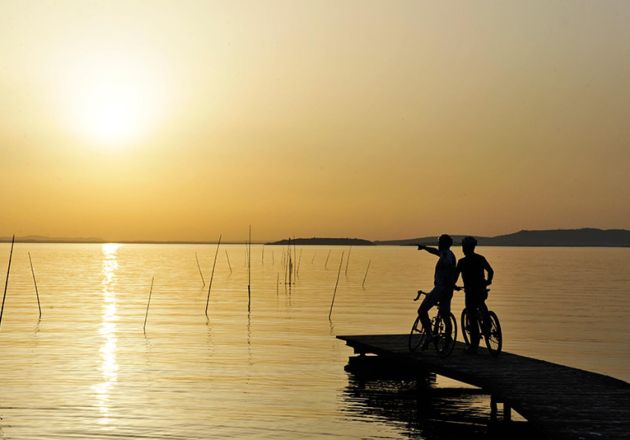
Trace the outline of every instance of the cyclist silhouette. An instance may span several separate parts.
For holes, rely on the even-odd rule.
[[[418,313],[427,337],[425,344],[426,346],[433,338],[431,327],[431,322],[428,315],[428,311],[439,302],[440,308],[445,315],[443,316],[448,316],[450,312],[450,305],[453,293],[455,277],[456,259],[450,248],[454,242],[448,234],[444,234],[439,237],[437,249],[419,244],[417,250],[424,250],[439,257],[438,261],[435,268],[434,283],[434,288],[428,293],[418,309]],[[450,334],[451,329],[447,328],[447,334]],[[450,326],[450,319],[446,324]]]
[[[488,312],[485,303],[488,295],[486,287],[492,283],[494,272],[485,257],[474,252],[478,241],[473,237],[467,236],[462,241],[462,249],[465,256],[457,264],[454,279],[456,283],[461,273],[464,284],[465,296],[465,306],[471,322],[478,322],[477,310],[482,309],[484,314]],[[471,344],[467,351],[475,354],[479,345],[480,337],[478,325],[471,325]],[[486,279],[484,271],[488,273]]]

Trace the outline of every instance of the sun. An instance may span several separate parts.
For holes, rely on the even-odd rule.
[[[141,85],[130,82],[103,81],[89,86],[82,93],[80,106],[81,110],[77,117],[77,125],[86,137],[103,144],[112,145],[118,145],[130,142],[139,137],[147,129],[149,108],[144,105],[146,101],[143,97]]]
[[[158,71],[138,63],[131,62],[127,59],[99,59],[98,62],[88,62],[76,65],[67,82],[64,105],[68,110],[68,121],[73,130],[83,142],[100,147],[121,147],[139,142],[157,128],[159,115],[164,103],[162,99],[163,82],[158,78]]]

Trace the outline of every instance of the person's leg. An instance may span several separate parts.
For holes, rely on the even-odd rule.
[[[487,335],[490,331],[490,323],[487,305],[485,304],[485,300],[482,300],[478,307],[482,315],[482,316],[479,317],[482,324],[482,331],[484,335]]]
[[[435,288],[430,292],[429,292],[419,307],[418,312],[423,328],[428,336],[431,337],[432,335],[431,322],[428,315],[429,310],[434,306],[435,306],[438,300],[438,293]]]
[[[466,295],[466,308],[470,324],[471,341],[471,345],[470,347],[471,351],[475,351],[478,348],[480,340],[479,327],[479,323],[477,314],[478,303],[477,299],[474,295],[467,292]]]
[[[451,309],[451,303],[453,292],[451,291],[444,291],[440,299],[440,303],[439,305],[441,314],[444,320],[445,326],[445,330],[447,335],[451,335],[452,329],[452,325],[450,317]]]

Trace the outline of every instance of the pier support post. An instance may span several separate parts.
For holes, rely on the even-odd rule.
[[[511,405],[505,402],[503,404],[503,421],[506,422],[510,422],[511,420]]]
[[[506,402],[501,402],[495,395],[491,395],[490,407],[491,411],[490,416],[492,422],[497,422],[498,416],[498,403],[503,403],[503,414],[502,422],[511,422],[511,405]]]

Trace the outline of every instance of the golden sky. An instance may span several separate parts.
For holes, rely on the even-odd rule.
[[[630,3],[625,1],[469,1],[465,2],[379,1],[14,1],[0,0],[0,235],[96,236],[110,240],[213,240],[221,232],[227,240],[244,239],[251,223],[255,239],[265,240],[293,236],[356,236],[371,239],[394,239],[447,232],[492,235],[526,229],[585,227],[630,228]]]

